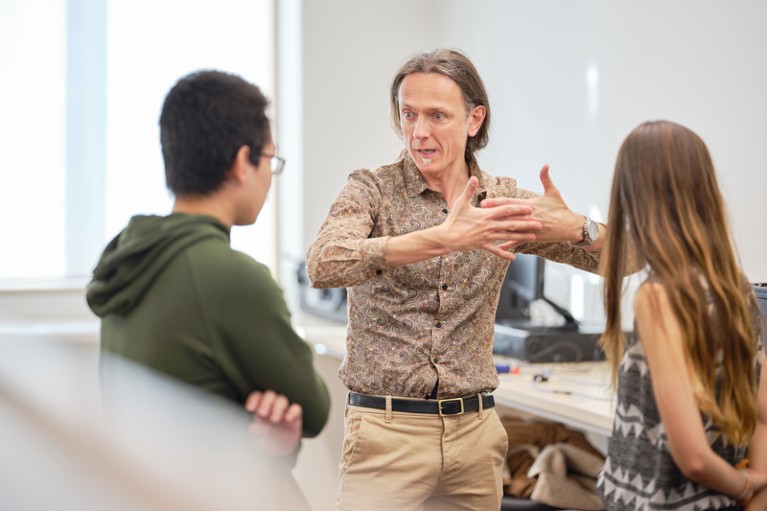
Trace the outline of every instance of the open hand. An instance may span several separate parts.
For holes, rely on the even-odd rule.
[[[549,165],[543,165],[540,174],[540,178],[544,191],[543,195],[529,199],[521,199],[500,197],[483,200],[481,204],[481,208],[494,208],[504,205],[514,205],[521,206],[526,205],[532,208],[531,219],[538,221],[543,226],[536,234],[536,240],[543,243],[569,241],[576,242],[581,240],[584,217],[574,212],[568,207],[554,183],[549,174]]]
[[[477,177],[470,177],[462,193],[456,198],[451,206],[449,215],[443,225],[446,233],[447,242],[454,250],[461,251],[481,248],[499,257],[509,260],[515,260],[515,255],[507,250],[521,243],[535,241],[537,232],[542,228],[541,222],[529,216],[534,211],[530,204],[514,204],[506,203],[478,208],[470,204],[478,186]],[[497,242],[504,242],[502,246]]]

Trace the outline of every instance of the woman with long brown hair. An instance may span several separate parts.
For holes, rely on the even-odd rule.
[[[613,181],[606,244],[601,261],[605,284],[606,329],[602,341],[618,392],[615,422],[605,465],[597,484],[608,509],[765,509],[767,498],[767,448],[767,364],[759,333],[761,329],[755,298],[741,270],[730,237],[725,207],[709,152],[700,137],[683,126],[665,121],[640,124],[624,141],[618,154]],[[630,257],[644,261],[648,276],[636,293],[634,301],[635,330],[629,337],[623,334],[620,305],[625,271]]]

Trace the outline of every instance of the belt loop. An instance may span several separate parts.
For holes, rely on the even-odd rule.
[[[385,397],[386,399],[385,423],[391,423],[392,419],[392,396],[388,395]]]
[[[478,420],[482,420],[484,419],[483,408],[483,397],[481,393],[479,393],[478,395],[477,393],[478,401]]]

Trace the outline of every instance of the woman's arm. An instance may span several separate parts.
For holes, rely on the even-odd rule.
[[[666,292],[660,284],[648,283],[640,288],[635,298],[635,314],[639,336],[645,351],[652,379],[653,391],[666,434],[670,453],[677,466],[684,475],[692,480],[741,502],[749,500],[755,490],[761,489],[767,482],[767,478],[764,473],[750,470],[748,474],[733,467],[712,450],[706,437],[700,411],[692,389],[689,369],[686,361],[683,334],[680,326],[672,311]]]
[[[767,358],[762,350],[760,357],[761,357],[761,365],[760,382],[758,394],[758,400],[759,406],[756,430],[749,444],[749,453],[750,465],[753,470],[767,472]],[[767,507],[767,489],[764,489],[757,493],[745,508],[746,511],[764,511]]]

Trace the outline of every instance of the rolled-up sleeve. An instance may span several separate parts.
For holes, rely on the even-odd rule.
[[[384,249],[388,236],[373,237],[373,232],[381,205],[382,195],[370,170],[360,169],[351,173],[346,184],[333,204],[327,217],[323,223],[316,239],[307,251],[307,272],[313,287],[321,288],[330,287],[349,287],[365,281],[374,276],[376,271],[385,266]]]

